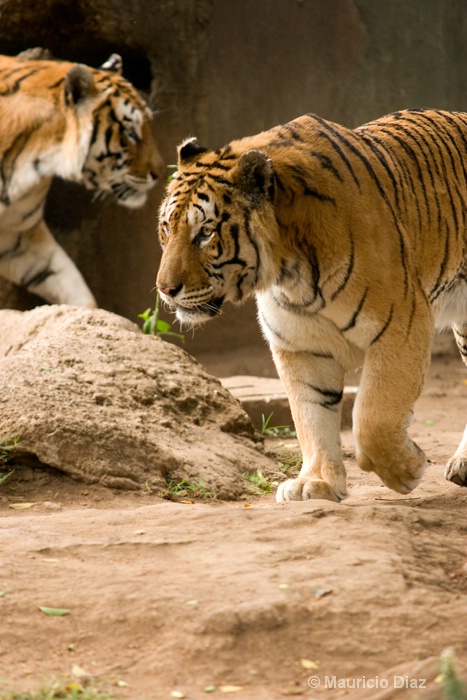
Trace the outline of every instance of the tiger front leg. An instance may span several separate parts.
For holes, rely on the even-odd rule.
[[[362,470],[375,472],[386,486],[395,491],[406,494],[413,490],[421,480],[426,467],[425,453],[409,438],[407,431],[413,412],[413,407],[422,389],[426,369],[429,363],[433,324],[428,306],[421,300],[417,307],[417,313],[409,320],[405,317],[397,318],[395,312],[392,319],[366,352],[362,375],[353,414],[354,433],[357,463]]]
[[[83,277],[73,262],[53,237],[45,223],[41,221],[36,227],[25,232],[20,232],[3,237],[0,252],[0,275],[20,286],[26,287],[29,291],[52,303],[67,304],[95,308],[97,304]]]
[[[445,478],[459,486],[463,486],[467,487],[467,425],[466,427],[462,439],[455,453],[446,466],[445,474]]]
[[[458,485],[467,487],[467,425],[462,439],[455,453],[447,464],[445,472],[445,478],[450,481]],[[463,361],[467,366],[467,324],[460,323],[453,326],[453,330],[456,342],[460,352]]]
[[[276,496],[276,501],[316,499],[339,501],[346,497],[346,477],[340,439],[341,412],[344,382],[344,369],[331,357],[325,357],[305,352],[291,352],[272,348],[273,357],[280,377],[287,392],[297,434],[303,457],[303,463],[298,477],[286,481],[279,486]]]

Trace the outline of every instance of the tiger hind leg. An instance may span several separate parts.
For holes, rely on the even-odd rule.
[[[467,486],[467,426],[466,427],[462,439],[457,449],[452,458],[448,461],[445,472],[445,478],[450,481],[460,486]],[[463,361],[467,366],[467,324],[453,325],[453,333]]]
[[[30,230],[11,235],[6,240],[4,235],[0,241],[0,275],[20,286],[25,287],[31,292],[52,303],[67,304],[93,308],[97,306],[96,302],[79,270],[61,247],[55,240],[46,225],[42,220],[37,226]]]

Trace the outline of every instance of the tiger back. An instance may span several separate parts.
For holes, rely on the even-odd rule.
[[[151,112],[132,85],[121,76],[121,58],[114,53],[100,69],[62,61],[0,56],[0,275],[52,302],[94,306],[95,300],[78,270],[53,237],[43,219],[45,201],[53,176],[80,183],[100,197],[112,194],[118,203],[128,207],[138,207],[144,204],[149,190],[160,176],[163,165],[154,138]]]
[[[339,432],[345,373],[363,367],[353,418],[357,461],[363,470],[376,472],[388,487],[406,494],[419,483],[426,465],[425,455],[406,433],[409,419],[423,383],[435,327],[452,327],[464,361],[467,356],[466,216],[467,188],[467,114],[434,110],[404,110],[351,130],[311,114],[213,151],[199,145],[195,139],[188,139],[179,147],[179,167],[160,209],[159,232],[163,253],[157,281],[162,297],[184,325],[195,325],[219,314],[228,300],[237,304],[252,294],[256,296],[259,320],[288,395],[304,459],[300,475],[279,485],[277,500],[320,498],[339,500],[346,496],[346,481]],[[467,436],[447,466],[446,477],[457,484],[467,484]]]

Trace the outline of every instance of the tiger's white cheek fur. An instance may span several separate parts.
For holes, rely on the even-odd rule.
[[[188,209],[186,219],[188,224],[191,228],[191,240],[193,240],[199,232],[202,227],[207,226],[213,227],[215,220],[215,203],[211,200],[206,201],[204,200],[199,200]]]

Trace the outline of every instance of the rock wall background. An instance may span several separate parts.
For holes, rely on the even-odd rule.
[[[158,111],[155,124],[161,151],[168,165],[175,161],[176,143],[194,133],[205,143],[215,147],[234,138],[274,126],[310,110],[351,127],[398,108],[422,106],[467,110],[467,6],[463,0],[391,0],[390,4],[368,0],[245,0],[63,0],[0,0],[0,52],[13,54],[37,44],[48,48],[58,57],[99,65],[114,50],[123,56],[125,75],[147,95],[150,105]],[[145,209],[130,212],[111,203],[93,204],[90,195],[79,187],[57,182],[50,196],[47,218],[58,239],[76,260],[102,307],[133,320],[154,301],[154,280],[160,254],[155,232],[161,190],[153,192]],[[188,339],[185,347],[196,356],[208,351],[263,345],[257,326],[252,302],[238,311],[233,311]],[[37,299],[0,282],[0,307],[26,309],[38,303]]]

